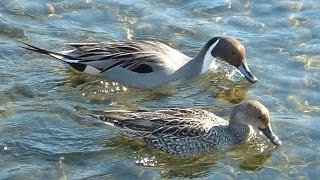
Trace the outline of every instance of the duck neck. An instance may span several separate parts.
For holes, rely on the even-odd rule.
[[[228,128],[231,137],[229,138],[233,140],[233,143],[240,143],[250,139],[252,136],[254,132],[254,130],[252,126],[248,125],[244,125],[239,123],[240,124],[237,124],[229,125]]]
[[[241,143],[245,141],[251,137],[252,131],[253,130],[251,126],[239,124],[237,125],[233,125],[223,126],[219,126],[217,130],[217,128],[212,128],[209,133],[211,135],[209,135],[207,140],[210,142],[216,142],[211,145],[213,149],[214,148],[222,148],[227,146],[236,144]]]
[[[217,67],[215,62],[215,58],[212,56],[212,52],[215,47],[216,47],[220,40],[220,38],[218,37],[214,37],[207,42],[194,59],[202,62],[201,65],[201,74],[206,72],[212,69],[216,69]]]
[[[235,106],[231,112],[230,115],[229,123],[228,128],[232,135],[235,142],[238,143],[242,142],[251,137],[254,131],[252,126],[247,124],[244,124],[241,122],[243,118],[244,118],[242,113],[243,111],[241,107],[242,106]]]
[[[218,43],[220,39],[219,37],[216,37],[209,40],[200,51],[194,58],[190,60],[174,73],[168,81],[173,81],[182,78],[190,78],[206,72],[211,69],[216,68],[215,61],[215,60],[211,54],[212,50],[215,48]]]
[[[196,76],[200,74],[201,69],[196,67],[200,67],[199,61],[194,60],[196,59],[192,59],[185,64],[179,69],[172,74],[168,80],[169,81],[174,81],[180,79],[188,79]]]

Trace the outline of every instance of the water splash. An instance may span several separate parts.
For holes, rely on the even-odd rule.
[[[135,163],[138,165],[148,167],[155,167],[158,162],[159,161],[157,161],[155,156],[151,156],[153,157],[138,157],[134,158],[136,159]]]

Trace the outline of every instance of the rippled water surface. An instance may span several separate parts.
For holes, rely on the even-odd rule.
[[[171,1],[149,0],[67,0],[63,1],[49,0],[0,0],[0,7],[0,154],[0,179],[80,179],[84,178],[119,179],[199,178],[242,179],[317,179],[320,175],[320,92],[320,2],[315,0],[280,1],[222,0],[213,1],[197,0],[177,0]],[[229,35],[237,37],[246,47],[248,61],[252,71],[261,81],[253,85],[236,75],[229,78],[232,68],[222,64],[218,70],[190,80],[174,82],[155,89],[146,91],[130,88],[108,80],[74,72],[67,65],[48,57],[27,51],[19,47],[21,41],[31,43],[50,50],[64,50],[62,44],[68,42],[88,42],[118,40],[151,39],[165,43],[193,57],[211,36]],[[140,142],[119,135],[117,131],[85,115],[87,113],[111,110],[127,110],[175,107],[196,107],[206,109],[226,118],[233,105],[246,99],[257,99],[267,106],[271,112],[273,129],[283,142],[283,146],[276,148],[263,137],[259,135],[251,142],[238,145],[229,149],[190,159],[175,159]]]

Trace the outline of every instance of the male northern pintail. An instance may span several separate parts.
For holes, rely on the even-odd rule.
[[[270,141],[276,145],[283,145],[278,137],[272,132],[270,124],[270,118],[268,109],[263,105],[257,101],[253,100],[248,100],[236,105],[231,112],[229,122],[223,119],[210,112],[199,109],[170,109],[150,111],[142,111],[134,113],[130,113],[99,115],[90,115],[103,121],[107,124],[117,128],[126,135],[132,137],[142,140],[156,148],[175,156],[184,157],[199,155],[215,149],[222,148],[249,140],[252,136],[254,132],[253,127],[261,131]]]
[[[258,80],[251,72],[247,64],[244,46],[239,41],[232,37],[223,36],[211,38],[194,58],[189,57],[182,53],[162,43],[153,41],[126,41],[98,43],[67,43],[75,49],[71,50],[58,52],[53,52],[24,43],[29,47],[23,47],[42,54],[46,54],[57,59],[61,60],[77,70],[83,72],[94,75],[102,76],[132,87],[147,89],[172,81],[184,78],[185,79],[193,77],[218,67],[215,63],[215,57],[219,58],[224,61],[238,68],[248,81],[253,83]]]

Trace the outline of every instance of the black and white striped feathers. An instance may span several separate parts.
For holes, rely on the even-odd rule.
[[[79,71],[94,75],[107,71],[115,67],[125,68],[131,71],[139,73],[149,73],[153,72],[153,67],[148,63],[161,63],[161,61],[158,57],[162,57],[158,55],[157,50],[151,50],[154,48],[159,46],[157,43],[149,41],[132,42],[124,42],[118,41],[120,42],[96,43],[70,43],[66,44],[76,48],[71,50],[57,52],[53,52],[25,43],[28,46],[23,48],[43,54],[46,54],[50,56],[63,61],[67,63],[75,69]]]

